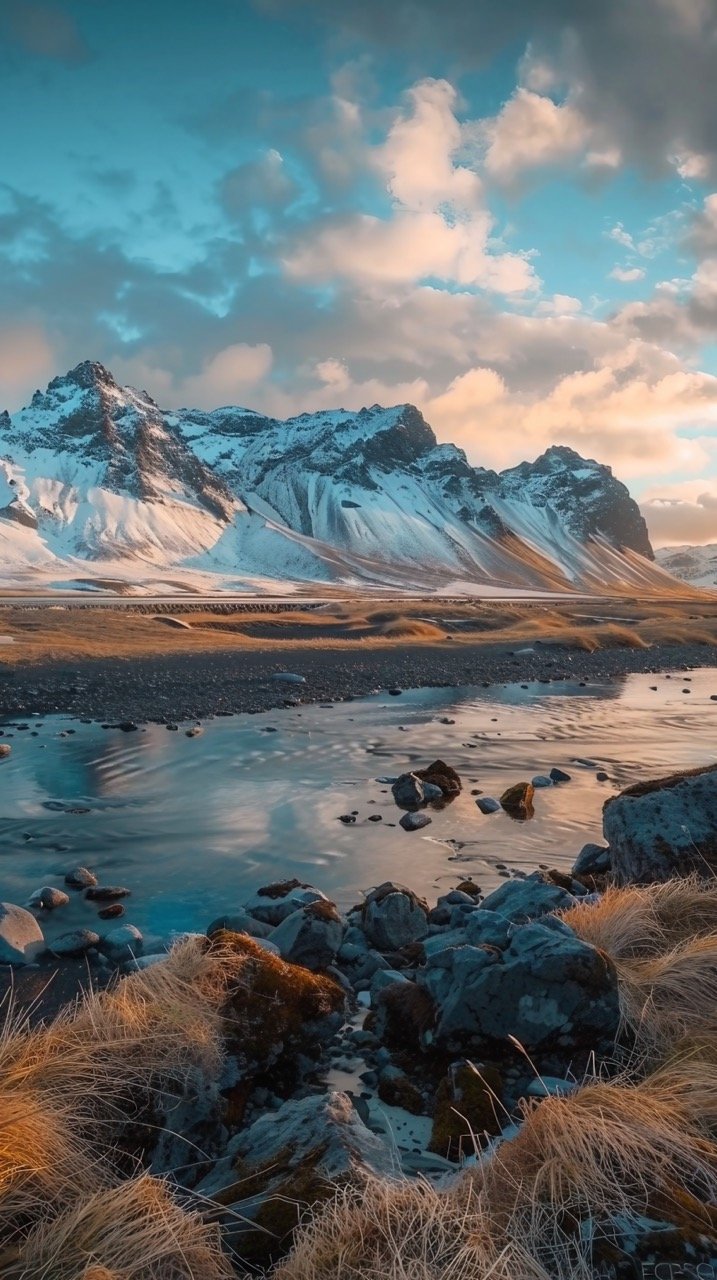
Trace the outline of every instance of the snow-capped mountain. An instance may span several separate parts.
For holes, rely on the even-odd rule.
[[[662,548],[656,552],[656,561],[669,573],[695,587],[714,589],[717,585],[717,544],[713,543],[700,546],[681,545]]]
[[[158,590],[161,584],[213,589],[276,589],[289,583],[329,582],[411,589],[600,590],[626,584],[647,590],[669,585],[669,579],[656,564],[639,508],[609,469],[566,448],[551,448],[536,461],[499,473],[471,466],[460,448],[440,443],[418,409],[411,405],[316,412],[281,421],[241,408],[163,411],[147,392],[119,386],[103,365],[86,361],[33,396],[31,404],[13,417],[0,414],[0,544],[5,582],[91,582],[114,579]]]

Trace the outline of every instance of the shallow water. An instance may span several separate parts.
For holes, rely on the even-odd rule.
[[[359,899],[362,890],[391,877],[432,898],[469,874],[486,890],[500,882],[500,864],[529,871],[541,864],[568,869],[583,842],[601,838],[601,807],[608,796],[639,779],[715,760],[717,672],[711,669],[670,676],[637,675],[582,687],[574,683],[483,688],[414,690],[395,698],[384,694],[331,707],[312,706],[210,721],[197,739],[149,725],[132,734],[55,716],[27,720],[28,730],[5,721],[3,742],[11,738],[12,756],[0,764],[0,898],[22,903],[42,884],[61,884],[65,869],[79,862],[93,868],[102,882],[131,888],[126,917],[152,937],[174,929],[205,928],[212,918],[240,904],[249,891],[273,879],[295,876],[316,884],[345,907]],[[404,833],[388,787],[375,779],[425,765],[438,755],[457,768],[464,780],[464,792],[421,832]],[[477,810],[471,789],[499,797],[506,787],[554,766],[571,773],[571,783],[535,792],[535,819],[519,824],[503,813],[485,817]],[[71,905],[42,920],[48,937],[80,924],[96,926],[96,907],[73,893]],[[357,809],[356,825],[344,826],[337,817]],[[597,769],[607,771],[610,781],[597,782]]]

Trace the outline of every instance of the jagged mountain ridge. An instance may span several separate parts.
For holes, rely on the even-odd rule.
[[[562,447],[553,447],[536,460],[500,473],[471,466],[459,448],[440,443],[418,409],[411,405],[317,412],[282,421],[243,408],[163,411],[147,392],[121,387],[101,364],[87,361],[51,383],[14,417],[0,414],[0,546],[9,574],[74,578],[84,568],[139,581],[166,572],[237,589],[264,583],[330,581],[425,589],[462,583],[508,589],[600,589],[623,581],[644,587],[669,581],[653,563],[647,530],[636,504],[609,468]]]

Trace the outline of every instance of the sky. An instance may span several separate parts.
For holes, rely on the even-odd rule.
[[[14,411],[51,378],[85,359],[100,359],[120,380],[148,390],[164,408],[242,404],[280,417],[320,408],[413,402],[443,440],[458,443],[474,464],[502,468],[562,443],[610,465],[640,500],[655,545],[717,541],[717,7],[710,0],[272,0],[0,0],[0,406]]]

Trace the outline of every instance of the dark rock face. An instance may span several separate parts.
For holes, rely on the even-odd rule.
[[[556,917],[547,916],[541,921],[528,923],[513,930],[505,950],[467,945],[451,947],[431,955],[417,977],[421,987],[432,996],[436,1010],[435,1043],[452,1051],[488,1047],[515,1036],[526,1049],[589,1047],[604,1037],[615,1037],[619,1020],[617,981],[614,968],[603,954],[581,940]]]
[[[703,876],[713,876],[717,871],[717,764],[629,787],[619,795],[608,800],[603,808],[603,833],[610,847],[611,872],[619,883],[643,883],[658,882],[693,873]]]
[[[500,474],[501,488],[506,495],[517,497],[528,494],[535,505],[550,505],[563,520],[567,529],[581,540],[601,534],[617,546],[628,548],[651,560],[655,558],[650,542],[646,524],[635,501],[631,497],[626,486],[615,478],[610,467],[583,458],[575,450],[562,446],[552,446],[533,463],[524,462]]]

